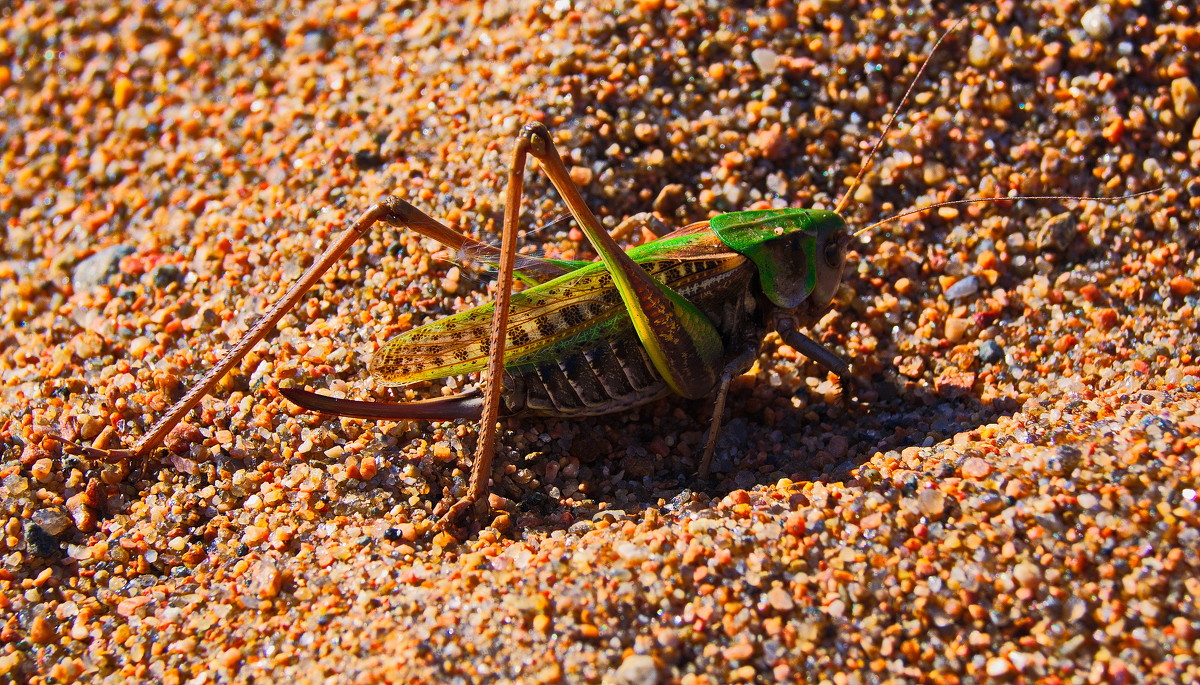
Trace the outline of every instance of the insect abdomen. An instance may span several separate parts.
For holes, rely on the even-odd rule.
[[[505,405],[510,413],[526,412],[546,416],[580,416],[602,414],[640,405],[668,394],[669,388],[656,371],[636,336],[629,333],[596,341],[586,349],[565,357],[509,369],[505,382]]]

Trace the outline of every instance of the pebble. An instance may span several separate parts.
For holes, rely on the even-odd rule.
[[[569,170],[572,181],[578,186],[585,187],[591,184],[594,177],[594,172],[590,167],[582,166],[574,166]]]
[[[926,185],[931,186],[935,186],[943,182],[947,177],[948,173],[945,165],[940,162],[934,161],[929,161],[924,164],[923,169],[923,180]]]
[[[753,657],[755,652],[753,645],[746,641],[741,641],[723,651],[723,656],[726,660],[733,661],[744,661]]]
[[[1014,567],[1013,575],[1014,579],[1023,586],[1027,588],[1033,588],[1039,585],[1041,578],[1041,573],[1039,567],[1034,564],[1027,562],[1021,562]]]
[[[1114,308],[1108,307],[1096,309],[1089,313],[1089,317],[1092,323],[1098,330],[1107,331],[1115,327],[1119,322],[1120,316]]]
[[[615,682],[627,685],[654,685],[661,682],[658,667],[653,658],[647,655],[632,654],[622,661],[615,674]]]
[[[970,320],[956,317],[947,317],[945,324],[945,329],[944,333],[945,337],[949,342],[954,343],[960,342],[970,326]]]
[[[173,283],[179,283],[183,281],[183,273],[179,266],[174,264],[164,264],[156,267],[150,272],[151,279],[156,288],[164,288]]]
[[[1000,344],[993,340],[986,340],[979,344],[978,353],[978,357],[980,361],[986,364],[994,364],[1004,359],[1004,351]]]
[[[1078,231],[1078,219],[1076,214],[1072,212],[1064,212],[1050,218],[1044,223],[1035,240],[1035,244],[1039,249],[1061,252],[1068,250],[1075,241]]]
[[[786,612],[791,611],[794,607],[794,603],[789,593],[783,587],[773,587],[767,594],[768,603],[777,611],[782,612]]]
[[[979,68],[985,68],[990,65],[994,55],[992,43],[986,36],[976,34],[972,38],[967,52],[968,62],[973,66]]]
[[[1189,124],[1200,116],[1200,93],[1192,80],[1187,77],[1182,77],[1173,80],[1170,85],[1170,89],[1173,105],[1173,109],[1177,117],[1186,124]]]
[[[30,472],[34,479],[43,483],[48,481],[51,477],[53,473],[53,461],[47,458],[43,458],[35,461],[30,468]]]
[[[1169,281],[1168,286],[1173,294],[1180,297],[1187,297],[1196,291],[1196,285],[1194,280],[1185,276],[1176,276]]]
[[[985,460],[975,457],[964,460],[961,470],[964,477],[978,480],[983,478],[990,474],[992,470],[991,465]]]
[[[261,526],[250,525],[245,527],[242,533],[241,540],[243,544],[251,546],[256,545],[262,542],[266,539],[270,532],[268,528]]]
[[[765,75],[771,75],[777,71],[779,63],[779,55],[770,49],[763,48],[759,48],[751,51],[751,58],[760,71]]]
[[[112,278],[120,272],[119,267],[121,259],[135,252],[135,248],[125,245],[114,245],[98,251],[94,254],[78,263],[72,273],[72,286],[77,291],[89,291],[108,284]]]
[[[1096,4],[1083,13],[1081,20],[1081,24],[1085,32],[1093,39],[1099,41],[1107,40],[1112,36],[1114,29],[1109,14],[1108,6],[1101,4]]]
[[[366,456],[360,461],[358,469],[362,480],[368,481],[374,478],[378,472],[378,466],[375,457],[371,456]]]
[[[273,564],[265,561],[257,564],[251,576],[250,585],[250,590],[262,598],[272,598],[278,596],[284,581],[284,574]]]
[[[62,509],[55,507],[50,507],[34,512],[31,519],[33,523],[41,528],[48,534],[52,536],[58,536],[68,529],[71,525],[71,520]]]
[[[55,636],[53,628],[48,620],[44,616],[38,615],[33,618],[29,633],[30,640],[38,644],[47,644],[51,642]]]
[[[944,294],[947,300],[953,301],[969,297],[978,292],[979,286],[978,279],[974,276],[969,276],[959,280],[955,281],[952,285],[945,289]]]
[[[930,518],[937,518],[941,516],[944,511],[944,495],[940,490],[934,489],[925,489],[920,492],[917,502],[919,512],[923,515]]]
[[[987,660],[985,670],[987,675],[992,678],[1002,678],[1007,676],[1014,672],[1013,664],[1007,659],[1002,657],[994,657]]]

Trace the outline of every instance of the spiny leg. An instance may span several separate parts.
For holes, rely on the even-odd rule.
[[[727,364],[722,373],[718,387],[704,453],[698,469],[698,476],[706,479],[710,474],[712,461],[719,431],[722,423],[727,395],[732,379],[746,370],[753,362],[758,353],[757,348],[749,349]]]
[[[849,367],[848,363],[823,346],[802,333],[794,329],[785,329],[778,331],[784,342],[837,376],[841,381],[849,381],[854,377]]]
[[[492,318],[488,362],[485,375],[486,391],[483,402],[480,433],[467,491],[460,499],[456,501],[436,525],[443,530],[453,527],[470,511],[480,518],[486,514],[488,488],[494,454],[500,401],[503,389],[504,359],[516,253],[516,242],[526,160],[530,146],[530,140],[523,130],[514,150],[508,181],[497,287]]]
[[[302,299],[341,256],[379,220],[397,227],[411,229],[453,249],[474,248],[481,244],[449,228],[400,198],[389,196],[369,208],[324,251],[320,256],[224,355],[218,363],[209,369],[185,395],[172,406],[131,449],[106,449],[82,445],[64,437],[51,434],[52,438],[64,443],[67,449],[86,456],[110,460],[146,457],[159,446],[170,432],[211,390],[229,370],[239,363],[254,346],[273,330],[278,321]]]
[[[280,392],[291,402],[309,411],[334,415],[377,420],[417,420],[448,421],[460,419],[478,420],[482,418],[483,400],[478,390],[457,395],[403,403],[365,401],[337,398],[297,388],[281,388]]]
[[[861,399],[866,392],[872,389],[870,382],[860,378],[852,372],[847,362],[817,342],[795,329],[795,322],[786,317],[776,321],[776,329],[783,341],[837,376],[843,385],[843,398],[847,404],[854,404],[849,390],[853,387],[857,392],[857,397]]]

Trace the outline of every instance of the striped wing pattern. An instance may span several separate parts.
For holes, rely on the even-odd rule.
[[[602,263],[597,262],[515,295],[511,301],[505,358],[506,366],[539,361],[546,355],[556,355],[585,341],[619,333],[632,327],[631,321],[610,275]],[[398,385],[478,371],[486,365],[490,344],[490,328],[493,306],[488,304],[424,325],[393,338],[377,351],[369,363],[370,374],[382,385]],[[638,262],[654,278],[686,297],[741,266],[746,259],[737,253],[723,252],[703,256],[660,258],[656,254]]]

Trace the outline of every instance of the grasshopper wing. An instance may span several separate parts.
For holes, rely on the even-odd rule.
[[[632,324],[611,276],[601,262],[573,263],[575,270],[512,296],[505,354],[505,365],[539,362],[548,357],[567,355],[588,342],[624,331]],[[486,365],[490,344],[490,327],[493,305],[487,304],[422,326],[388,340],[369,361],[369,371],[377,382],[386,385],[398,385],[478,371]],[[695,235],[707,226],[707,222],[682,229],[657,241],[633,249],[628,253],[653,277],[687,297],[708,278],[732,271],[745,261],[740,255],[728,252],[710,232],[703,231],[704,239],[698,241]]]
[[[624,310],[609,274],[600,263],[594,263],[531,289],[516,294],[512,297],[505,355],[506,363],[535,353],[563,340],[583,334],[589,329],[609,322]],[[391,339],[375,353],[369,364],[370,373],[379,382],[386,385],[398,385],[477,371],[485,366],[489,351],[490,326],[493,305],[487,304],[419,327]]]

